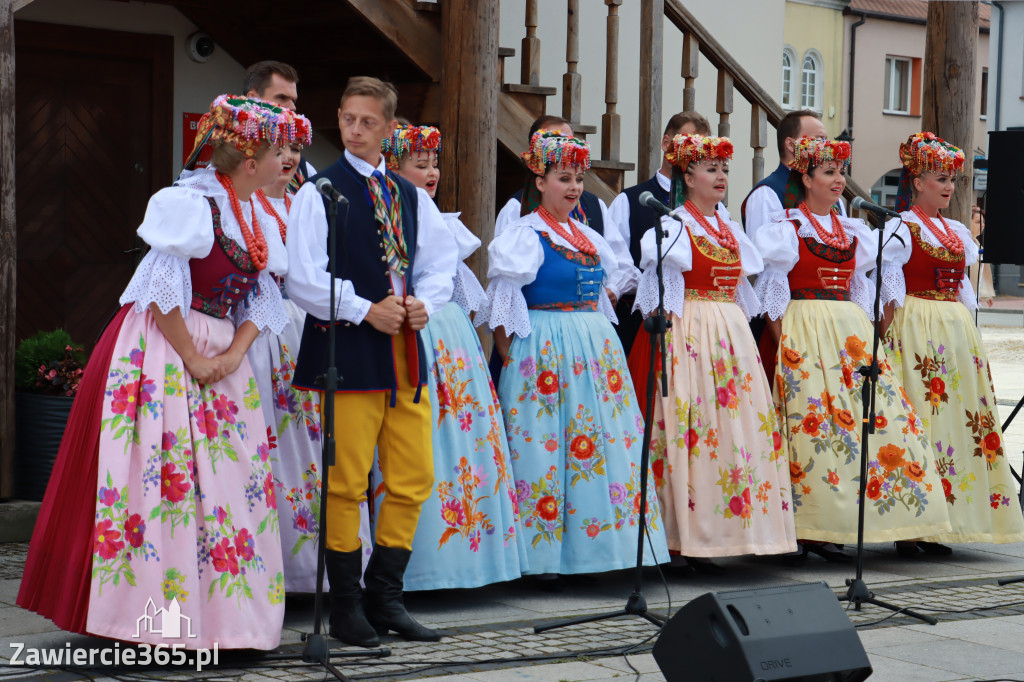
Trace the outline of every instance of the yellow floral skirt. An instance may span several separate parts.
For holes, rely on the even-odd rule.
[[[860,474],[862,410],[861,387],[863,380],[857,369],[870,362],[872,326],[864,312],[853,302],[809,300],[792,300],[782,319],[782,336],[778,351],[774,393],[788,450],[798,538],[841,543],[855,542],[857,533]],[[880,346],[879,361],[882,370],[875,399],[875,433],[870,434],[866,491],[865,541],[878,542],[934,536],[949,532],[950,526],[939,475],[935,473],[934,449],[918,416]]]
[[[937,542],[975,542],[1008,543],[1024,540],[1024,523],[1016,486],[1006,457],[988,361],[979,333],[967,308],[956,301],[936,301],[907,296],[904,307],[898,309],[886,338],[890,360],[919,415],[932,444],[933,470],[939,479],[953,530],[926,538]]]

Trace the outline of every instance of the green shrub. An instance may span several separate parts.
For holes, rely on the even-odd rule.
[[[83,349],[75,344],[68,333],[62,329],[50,331],[41,331],[21,342],[16,349],[15,362],[15,386],[16,390],[59,395],[73,395],[76,390],[86,359]],[[46,375],[51,374],[51,370],[56,370],[55,376],[48,379]],[[55,382],[56,375],[61,379]]]

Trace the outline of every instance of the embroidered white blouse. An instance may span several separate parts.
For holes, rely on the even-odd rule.
[[[192,298],[192,286],[189,260],[206,258],[210,253],[215,241],[211,208],[206,197],[213,198],[220,211],[220,222],[224,235],[236,241],[244,251],[246,245],[226,191],[217,179],[213,168],[184,172],[174,187],[164,188],[150,198],[138,235],[152,248],[142,260],[120,299],[122,305],[133,303],[137,312],[142,312],[153,302],[164,315],[178,307],[186,320],[190,313]],[[268,266],[258,275],[258,292],[253,292],[246,302],[235,305],[233,315],[236,326],[250,320],[263,332],[267,330],[279,335],[288,324],[288,317],[283,305],[279,290],[270,273],[276,271],[287,271],[288,260],[284,249],[273,244],[271,229],[276,233],[278,225],[258,207],[257,217],[268,244]],[[243,216],[251,226],[253,208],[258,202],[241,202]]]
[[[286,279],[286,289],[290,299],[309,313],[321,319],[329,319],[331,282],[328,267],[326,211],[322,199],[313,183],[306,182],[294,197],[288,220],[288,242],[289,270]],[[417,189],[418,204],[415,267],[411,275],[416,297],[424,302],[429,317],[451,300],[458,253],[456,242],[434,202],[424,190]],[[373,303],[357,294],[351,281],[339,278],[334,282],[338,320],[361,323]],[[345,158],[361,176],[369,177],[374,170],[385,171],[383,156],[376,168],[345,150]],[[392,271],[391,278],[395,295],[402,296],[404,290],[402,278]],[[363,201],[361,196],[349,200]]]
[[[462,213],[442,213],[446,224],[455,240],[458,250],[458,261],[453,290],[452,299],[457,304],[469,315],[474,311],[480,310],[487,303],[487,295],[473,272],[464,261],[481,246],[481,240],[466,227],[459,218]]]
[[[788,306],[790,295],[788,275],[798,261],[799,255],[798,237],[809,237],[823,244],[811,222],[799,210],[790,209],[774,215],[774,221],[760,227],[752,239],[764,261],[764,270],[755,282],[755,291],[761,302],[761,312],[773,320],[780,319]],[[857,238],[854,270],[850,287],[851,300],[856,303],[873,319],[874,284],[867,276],[867,272],[874,269],[879,232],[873,230],[860,219],[839,217],[848,236]],[[815,215],[816,220],[831,234],[832,228],[831,217]],[[799,222],[799,230],[795,229],[792,220]]]
[[[682,232],[682,225],[676,220],[667,216],[662,218],[662,229],[669,233],[663,237],[663,271],[665,283],[665,307],[667,312],[682,316],[686,289],[685,276],[693,267],[692,247],[690,238]],[[737,285],[736,302],[749,319],[760,313],[761,304],[746,276],[759,274],[763,269],[763,260],[756,247],[744,233],[740,225],[722,216],[727,226],[736,238],[739,246],[742,274]],[[655,230],[651,229],[646,232],[641,240],[641,266],[643,270],[633,310],[639,310],[646,316],[652,313],[658,306],[658,287],[656,267],[657,251]],[[673,214],[682,218],[685,226],[694,237],[704,237],[717,246],[723,245],[683,208],[674,210]],[[715,225],[715,216],[707,216],[708,221]]]
[[[544,253],[540,233],[547,233],[554,244],[577,252],[577,249],[551,230],[536,212],[523,217],[494,238],[488,248],[489,262],[488,276],[491,281],[487,291],[489,303],[477,313],[475,320],[477,326],[488,324],[491,330],[504,326],[507,335],[515,334],[525,339],[532,331],[527,304],[521,289],[534,281],[544,261]],[[573,220],[573,224],[578,228],[595,244],[603,267],[607,263],[615,263],[615,256],[608,242],[592,229]],[[609,276],[606,268],[604,283],[598,301],[598,311],[602,313],[613,323],[617,323],[616,315],[605,290]],[[568,224],[561,223],[568,232]]]
[[[885,224],[885,237],[887,241],[883,251],[881,305],[894,301],[899,308],[904,305],[906,293],[906,284],[903,268],[909,261],[912,253],[913,238],[906,223],[915,223],[920,226],[920,233],[924,241],[933,247],[944,248],[936,236],[913,211],[901,212],[902,222],[894,217]],[[945,221],[964,243],[965,266],[972,266],[978,262],[979,252],[969,229],[959,222],[946,217]],[[977,300],[970,279],[965,275],[961,281],[958,297],[959,301],[972,310],[977,309]],[[936,217],[935,222],[941,230],[941,224]],[[890,239],[894,233],[899,237]]]

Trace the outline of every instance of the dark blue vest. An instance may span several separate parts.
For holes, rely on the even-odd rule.
[[[745,230],[745,211],[746,203],[753,191],[763,186],[769,187],[779,198],[780,204],[784,205],[784,199],[786,187],[790,174],[790,169],[786,166],[780,163],[777,169],[757,183],[741,204],[741,217]]]
[[[585,213],[587,219],[585,224],[603,237],[604,231],[603,217],[600,205],[600,201],[596,195],[588,191],[583,191],[579,199],[579,203],[582,207]],[[523,195],[523,190],[519,189],[511,198],[521,202]],[[575,210],[571,217],[578,218]]]
[[[372,200],[366,180],[342,157],[334,164],[306,181],[313,182],[324,176],[350,201],[346,222],[344,208],[339,211],[337,249],[342,256],[336,265],[337,277],[353,282],[356,294],[372,302],[377,302],[389,295],[391,281],[379,225],[374,216]],[[397,388],[392,339],[366,322],[355,324],[339,321],[337,325],[335,350],[342,391],[389,391]],[[296,387],[308,389],[323,388],[317,385],[317,378],[326,373],[328,349],[327,322],[307,314],[293,382]],[[389,171],[388,175],[398,186],[403,231],[408,248],[409,264],[406,277],[408,295],[414,295],[411,283],[414,270],[418,204],[416,189],[412,184]],[[419,382],[426,382],[426,365],[424,349],[419,334],[415,334],[419,359]],[[328,253],[329,259],[335,259],[340,254]]]
[[[669,193],[662,188],[656,177],[651,177],[647,181],[628,188],[623,191],[628,200],[629,210],[629,229],[630,233],[629,248],[634,264],[639,267],[641,255],[641,240],[644,234],[650,229],[660,225],[660,216],[653,210],[639,203],[639,195],[646,191],[650,191],[657,200],[669,205]]]

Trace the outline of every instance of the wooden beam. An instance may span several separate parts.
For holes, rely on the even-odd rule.
[[[966,225],[971,225],[973,162],[976,85],[976,58],[979,23],[979,1],[928,3],[924,66],[924,87],[922,121],[923,129],[931,132],[964,150],[966,159],[964,172],[956,178],[949,208],[943,213]]]
[[[441,80],[441,62],[442,50],[438,50],[438,46],[442,44],[442,33],[434,28],[432,23],[417,15],[412,6],[403,1],[359,0],[347,0],[351,7],[382,34],[390,43],[406,55],[425,74],[435,81]],[[488,3],[486,8],[481,9],[481,14],[492,13]],[[456,36],[460,40],[470,36]],[[495,60],[494,68],[496,74],[498,68]],[[497,54],[495,45],[494,61]],[[442,10],[442,24],[444,15]]]
[[[15,351],[17,250],[15,208],[15,66],[13,0],[0,0],[0,500],[13,496],[13,471],[15,430],[14,409],[14,357]]]
[[[537,36],[538,18],[538,0],[526,0],[525,19],[526,35],[521,42],[521,74],[520,83],[524,85],[540,85],[540,69],[541,39]]]
[[[641,0],[640,61],[640,82],[637,165],[639,179],[645,179],[653,176],[661,164],[660,155],[662,104],[663,24],[665,13],[665,0]]]
[[[442,6],[442,47],[441,88],[444,94],[442,107],[441,128],[444,138],[441,163],[445,180],[440,184],[439,205],[444,211],[462,211],[461,221],[482,240],[483,245],[467,261],[482,282],[486,282],[488,264],[487,246],[493,238],[497,151],[494,135],[498,122],[498,3],[479,3],[474,0],[445,0]]]
[[[12,12],[16,12],[19,10],[32,3],[35,0],[14,0],[13,3]],[[1,2],[0,6],[2,6]]]

